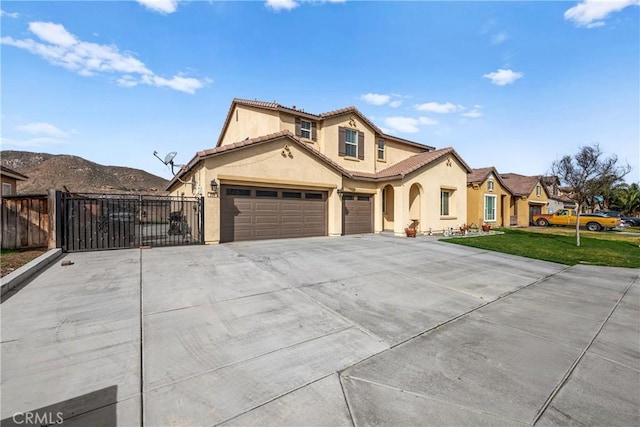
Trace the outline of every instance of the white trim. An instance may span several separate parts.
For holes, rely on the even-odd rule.
[[[497,220],[497,214],[498,210],[497,201],[497,195],[493,194],[484,194],[483,201],[484,208],[483,211],[483,216],[484,222],[496,222]],[[494,200],[493,207],[493,219],[489,219],[487,213],[487,198],[491,198]]]
[[[378,139],[376,143],[376,159],[380,161],[385,161],[386,159],[386,142],[382,139]],[[382,148],[381,149],[379,143],[383,144]],[[380,157],[380,153],[382,150],[382,158]]]
[[[345,129],[345,156],[347,157],[358,158],[358,143],[359,135],[357,130],[349,129]],[[353,155],[348,154],[347,149],[348,146],[355,146],[355,155],[351,156]],[[346,138],[350,131],[351,132],[356,135],[355,136],[355,142],[350,141]]]
[[[311,140],[312,138],[312,122],[305,120],[300,119],[300,137],[302,138]],[[307,129],[303,127],[303,123],[308,123],[309,127],[308,129]],[[308,132],[308,136],[304,136],[302,132]]]

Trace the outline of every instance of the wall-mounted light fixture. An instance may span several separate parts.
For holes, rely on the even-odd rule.
[[[337,193],[340,198],[342,198],[343,194],[344,194],[344,190],[340,188],[338,190],[337,188]]]
[[[218,184],[214,178],[210,183],[210,187],[211,191],[207,193],[208,197],[218,197]]]

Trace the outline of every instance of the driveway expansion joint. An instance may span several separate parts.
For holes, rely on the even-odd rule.
[[[597,338],[600,333],[633,285],[640,279],[636,275],[636,278],[630,282],[611,310],[590,341],[582,351],[556,386],[536,415],[531,424],[535,426],[555,397],[566,383],[582,359]]]

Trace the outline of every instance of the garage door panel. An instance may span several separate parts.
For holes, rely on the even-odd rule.
[[[221,194],[221,241],[248,240],[297,237],[323,236],[327,234],[327,200],[326,193],[320,192],[306,192],[302,190],[286,190],[271,188],[230,187],[223,184]],[[275,195],[278,197],[258,197]]]
[[[281,216],[281,218],[282,224],[286,226],[301,226],[304,222],[307,219],[302,217],[304,216],[298,215],[287,215],[289,214]]]
[[[270,228],[266,229],[254,229],[253,236],[252,234],[252,239],[246,239],[246,240],[269,239],[278,238],[280,237],[279,230],[274,228]]]
[[[279,223],[279,217],[276,215],[255,215],[254,218],[253,224],[257,226],[277,226]]]
[[[293,237],[304,236],[304,231],[303,227],[294,227],[290,228],[286,228],[282,229],[282,237]]]
[[[267,212],[265,211],[278,212],[279,210],[279,203],[276,201],[262,202],[264,201],[257,201],[256,203],[255,201],[255,205],[253,208],[254,211]]]
[[[356,234],[373,233],[373,221],[372,196],[350,194],[343,196],[343,234]]]

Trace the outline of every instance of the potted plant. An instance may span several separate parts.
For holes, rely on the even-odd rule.
[[[463,224],[463,225],[459,227],[460,231],[462,235],[466,235],[468,232],[469,228],[470,227],[465,224]]]
[[[409,237],[416,237],[417,231],[413,226],[410,225],[405,228],[405,232],[408,238]]]
[[[491,228],[491,225],[486,223],[482,224],[482,231],[485,232],[489,232]]]

